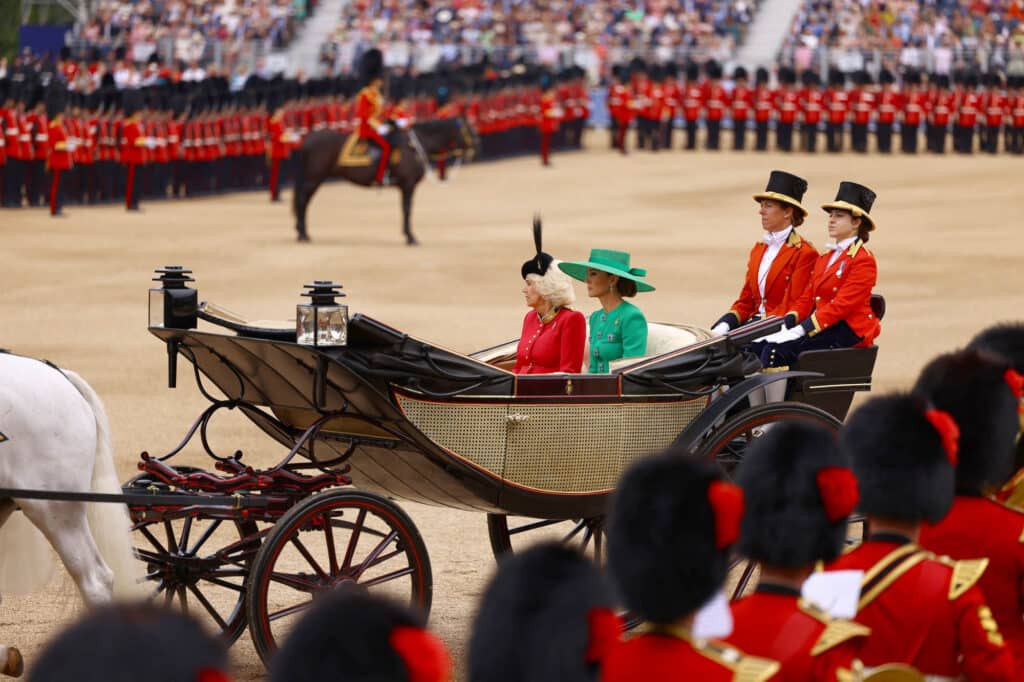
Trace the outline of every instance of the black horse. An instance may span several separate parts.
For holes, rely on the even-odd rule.
[[[339,177],[364,187],[373,187],[377,165],[381,149],[368,141],[328,130],[320,130],[307,135],[295,155],[296,176],[293,197],[293,209],[299,241],[309,241],[306,223],[306,211],[311,198],[323,181],[329,177]],[[431,158],[443,153],[470,159],[479,153],[480,143],[477,133],[464,117],[418,123],[406,132],[393,125],[389,140],[392,145],[392,156],[389,169],[391,185],[401,190],[403,229],[408,245],[416,245],[417,241],[411,231],[410,221],[413,193],[425,174]]]

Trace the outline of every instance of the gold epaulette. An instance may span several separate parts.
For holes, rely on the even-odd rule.
[[[815,656],[819,655],[846,641],[850,640],[856,637],[867,636],[871,635],[871,629],[861,624],[848,620],[834,618],[815,604],[800,599],[797,604],[801,611],[826,625],[825,628],[812,648],[810,655]]]
[[[1001,493],[1009,493],[1005,499],[998,501],[1005,506],[1016,511],[1024,511],[1024,468],[1015,474],[1000,490]],[[1024,429],[1024,416],[1022,416],[1022,429]],[[1024,542],[1024,537],[1021,541]]]
[[[984,573],[989,563],[989,558],[962,560],[953,562],[953,574],[950,583],[948,597],[951,602],[958,598],[975,585]]]
[[[780,669],[780,664],[774,660],[749,656],[734,648],[721,643],[697,640],[692,642],[694,650],[733,672],[733,681],[738,682],[765,682],[774,676]]]

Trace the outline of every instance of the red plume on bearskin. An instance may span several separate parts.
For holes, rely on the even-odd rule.
[[[1008,368],[1004,374],[1004,379],[1019,402],[1024,398],[1024,375],[1018,372],[1012,368]],[[1024,411],[1024,403],[1018,408]]]
[[[718,549],[724,549],[732,545],[739,539],[744,507],[743,490],[736,485],[725,481],[714,481],[708,487],[708,500],[714,512],[716,545]]]
[[[959,428],[951,415],[947,412],[934,408],[925,411],[925,416],[939,434],[941,438],[943,447],[947,455],[947,458],[952,465],[956,467],[958,456],[958,446],[960,433]]]
[[[830,522],[836,522],[849,516],[856,508],[859,501],[859,490],[857,480],[851,469],[844,467],[824,467],[817,472],[816,479],[822,503],[826,516]]]
[[[407,668],[410,682],[447,682],[450,676],[451,662],[448,652],[442,642],[431,633],[420,628],[409,626],[397,626],[392,632],[390,638],[391,647],[401,656]]]
[[[622,621],[614,612],[607,608],[597,608],[590,611],[588,615],[589,633],[589,639],[585,657],[586,663],[600,663],[605,659],[609,651],[620,641],[624,627]]]
[[[196,682],[231,682],[231,678],[221,670],[214,668],[202,668],[197,675]]]

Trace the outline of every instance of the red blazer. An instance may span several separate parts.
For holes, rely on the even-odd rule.
[[[826,613],[796,596],[759,591],[731,604],[735,630],[725,641],[747,653],[780,662],[781,670],[775,681],[780,682],[831,682],[850,677],[858,651],[871,631],[861,624],[832,618]]]
[[[778,253],[769,270],[765,287],[765,309],[768,316],[777,315],[782,316],[793,307],[809,281],[812,269],[819,255],[812,243],[802,238],[794,229]],[[725,321],[733,328],[745,323],[760,309],[761,296],[757,281],[761,260],[769,245],[760,240],[750,251],[744,284],[738,298],[732,305],[730,311],[719,321]]]
[[[956,559],[987,557],[989,564],[978,582],[1000,630],[1018,662],[1018,666],[1024,674],[1024,548],[1024,513],[1009,508],[998,502],[982,497],[957,496],[949,514],[935,526],[926,525],[922,526],[919,543],[927,550]]]
[[[880,325],[871,308],[870,301],[872,290],[877,280],[877,264],[873,255],[858,238],[829,268],[830,251],[818,257],[811,274],[810,281],[787,314],[794,314],[797,321],[801,321],[808,334],[812,336],[837,323],[845,320],[853,331],[863,338],[857,347],[869,347],[880,333]]]
[[[517,350],[517,360],[514,369],[514,373],[536,374],[562,372],[567,373],[580,373],[582,368],[584,348],[586,340],[586,320],[581,312],[563,308],[547,324],[541,324],[538,314],[532,310],[527,313],[524,319],[522,333]]]
[[[617,644],[609,651],[602,665],[601,682],[636,682],[640,680],[666,682],[697,680],[708,682],[740,680],[747,682],[763,682],[773,678],[780,666],[774,661],[744,655],[732,647],[708,641],[691,639],[683,629],[679,627],[678,634],[647,633]]]
[[[977,583],[984,570],[984,561],[953,561],[947,558],[938,558],[914,545],[870,540],[828,565],[828,570],[864,570],[866,579],[873,568],[880,576],[886,567],[891,567],[882,580],[872,581],[873,587],[862,592],[856,621],[871,628],[872,634],[861,649],[860,657],[865,666],[876,666],[886,663],[906,663],[926,675],[939,675],[957,679],[962,673],[973,682],[1014,680],[1014,659],[1002,636]],[[894,558],[907,555],[902,563],[894,564]]]

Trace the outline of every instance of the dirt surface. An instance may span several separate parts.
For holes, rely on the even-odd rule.
[[[827,240],[822,202],[832,199],[841,178],[865,183],[880,194],[872,213],[879,227],[870,244],[881,267],[878,289],[889,301],[875,374],[875,390],[905,387],[932,354],[955,347],[992,321],[1019,316],[1022,274],[1018,210],[1024,212],[1019,186],[1021,160],[1011,157],[891,157],[663,153],[622,158],[603,149],[555,157],[551,170],[530,159],[465,167],[447,185],[424,183],[415,199],[414,228],[423,245],[408,249],[401,238],[398,192],[331,185],[319,191],[309,213],[312,244],[295,243],[288,203],[268,204],[266,193],[250,193],[181,202],[143,203],[143,214],[128,214],[120,207],[68,208],[66,218],[53,220],[42,210],[0,211],[0,347],[51,360],[81,373],[103,397],[111,420],[121,477],[131,477],[139,451],[167,452],[206,403],[183,371],[177,390],[166,388],[166,353],[146,330],[148,289],[153,268],[178,263],[194,269],[200,295],[252,318],[292,318],[304,282],[329,277],[344,283],[352,312],[363,311],[400,329],[458,350],[470,351],[517,336],[524,313],[518,267],[531,255],[530,220],[536,210],[544,216],[545,249],[561,259],[585,258],[591,247],[627,249],[658,290],[636,300],[650,319],[708,324],[727,309],[739,289],[749,249],[761,232],[752,193],[763,188],[770,168],[786,169],[808,178],[810,218],[801,232],[821,249]],[[476,601],[493,567],[484,520],[478,515],[406,504],[425,539],[433,562],[434,598],[432,624],[461,660]],[[45,593],[5,597],[0,610],[0,642],[19,645],[30,662],[45,643],[80,607],[63,573]],[[241,448],[253,462],[271,464],[284,453],[245,421],[229,419],[215,429],[214,441],[224,449]],[[233,649],[238,680],[262,680],[262,668],[246,635]],[[583,298],[576,306],[588,314],[597,303]],[[181,461],[202,465],[202,458],[191,451]],[[593,147],[605,144],[604,135],[590,135]]]

